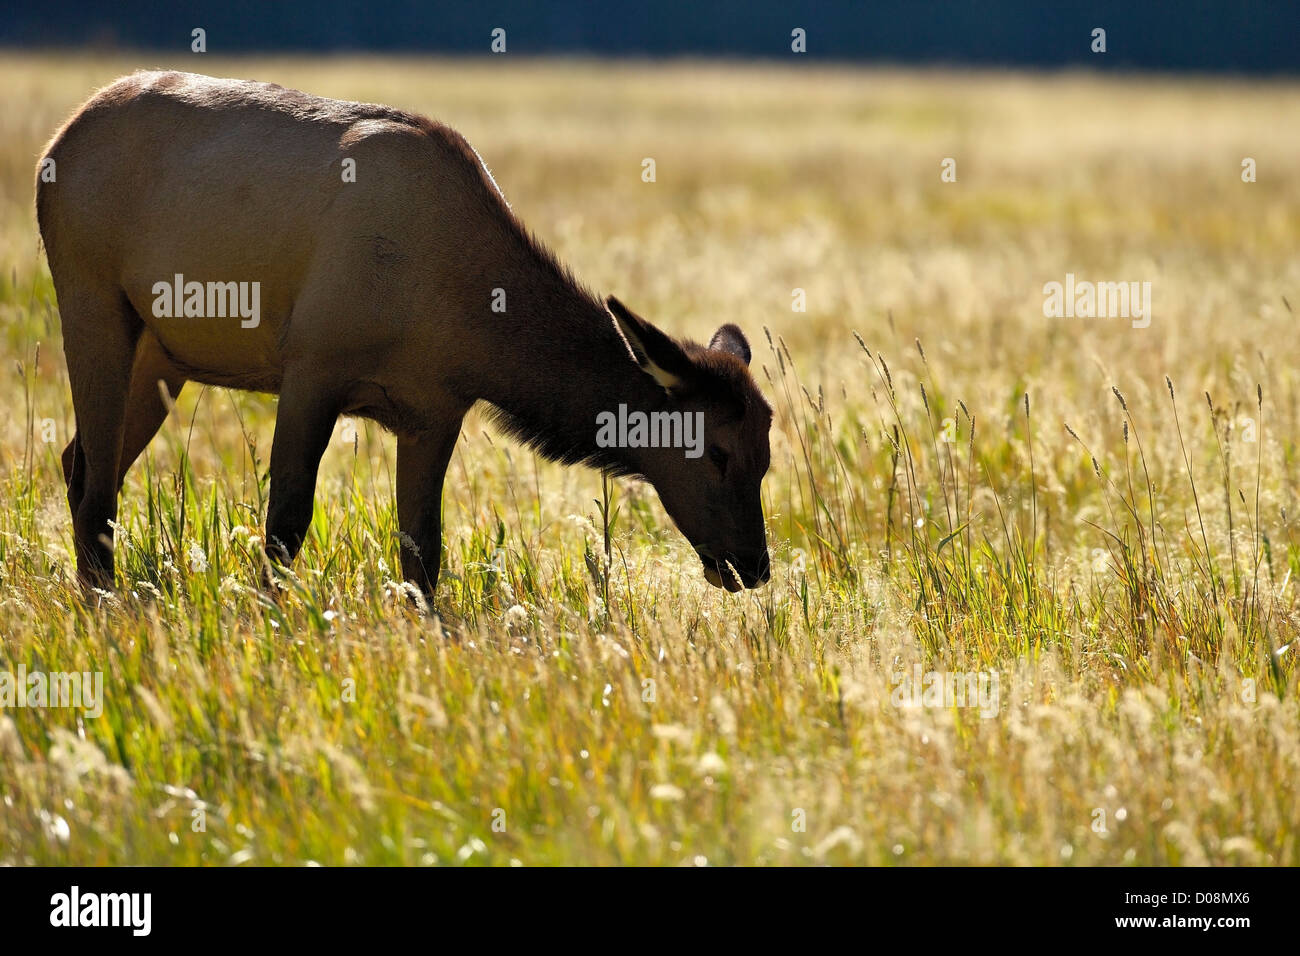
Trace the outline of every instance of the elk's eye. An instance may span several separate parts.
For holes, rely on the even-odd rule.
[[[710,446],[708,452],[710,459],[722,474],[725,474],[729,456],[727,452],[718,446]]]

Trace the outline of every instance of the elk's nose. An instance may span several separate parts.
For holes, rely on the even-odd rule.
[[[706,578],[715,586],[734,592],[746,588],[755,588],[770,580],[770,555],[765,551],[756,559],[752,557],[743,558],[733,553],[727,553],[722,559],[703,549],[699,549],[698,553],[704,566]]]
[[[756,559],[752,557],[747,559],[733,558],[731,562],[737,571],[745,588],[756,588],[770,580],[770,555],[765,551]]]

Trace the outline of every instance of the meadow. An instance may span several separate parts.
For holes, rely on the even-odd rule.
[[[1297,703],[1300,360],[1300,84],[1285,81],[516,59],[220,59],[215,56],[9,54],[0,61],[0,670],[102,672],[103,712],[13,706],[0,711],[0,864],[774,864],[1295,865],[1300,863],[1300,709]],[[59,456],[74,427],[56,304],[32,209],[35,163],[48,136],[95,88],[134,68],[169,66],[418,110],[459,128],[482,155],[517,213],[593,289],[614,294],[671,333],[703,338],[726,320],[750,334],[756,376],[776,411],[764,497],[774,569],[767,587],[731,596],[711,587],[649,487],[544,462],[471,414],[452,462],[444,500],[444,574],[432,608],[420,608],[399,583],[392,438],[370,423],[341,421],[321,470],[312,530],[285,596],[269,602],[257,587],[275,399],[188,385],[167,424],[126,480],[119,516],[117,592],[79,593]],[[1044,283],[1079,280],[1151,282],[1151,321],[1044,316]],[[898,706],[901,676],[996,677],[997,706]]]

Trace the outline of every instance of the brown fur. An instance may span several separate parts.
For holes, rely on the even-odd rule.
[[[123,476],[166,417],[161,385],[172,397],[189,381],[279,394],[266,534],[272,556],[287,564],[297,553],[310,520],[317,467],[339,413],[369,416],[398,436],[397,492],[404,574],[431,594],[439,574],[441,483],[466,410],[484,400],[505,428],[550,458],[642,476],[655,485],[668,511],[704,558],[709,579],[724,584],[722,562],[731,562],[750,587],[766,579],[767,560],[759,486],[768,464],[767,429],[772,415],[748,372],[748,344],[735,326],[723,326],[711,348],[673,340],[611,299],[607,306],[586,290],[514,216],[475,151],[458,133],[429,119],[382,106],[324,99],[274,85],[169,72],[126,76],[97,93],[57,133],[44,153],[56,161],[57,180],[37,185],[37,214],[58,296],[78,430],[63,456],[81,578],[90,585],[112,586],[111,529]],[[596,415],[622,403],[632,408],[704,411],[709,454],[691,461],[680,450],[596,448]],[[260,282],[261,324],[243,329],[238,318],[155,317],[153,286],[179,273],[188,281]],[[506,313],[490,310],[496,288],[506,291]],[[346,157],[356,161],[356,183],[341,179]]]

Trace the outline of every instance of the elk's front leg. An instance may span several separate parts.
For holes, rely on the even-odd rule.
[[[327,388],[308,382],[286,380],[282,388],[278,409],[270,462],[270,488],[266,532],[266,551],[269,558],[286,566],[292,562],[300,549],[311,521],[318,467],[331,436],[338,412],[338,400]]]
[[[404,577],[419,587],[431,604],[439,575],[441,556],[441,500],[445,474],[460,431],[461,417],[436,430],[398,440],[396,494],[399,521],[402,537],[400,554]]]

